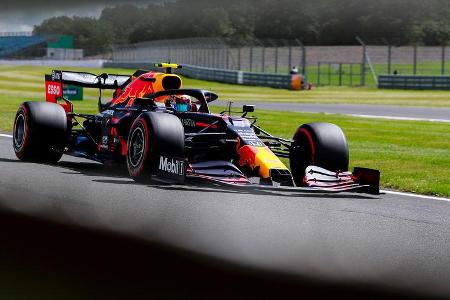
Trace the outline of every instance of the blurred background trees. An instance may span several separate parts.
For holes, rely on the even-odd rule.
[[[60,16],[47,19],[33,29],[35,34],[65,34],[75,36],[75,46],[80,48],[93,47],[104,50],[114,44],[125,44],[153,40],[195,37],[220,37],[231,43],[238,44],[250,43],[255,39],[289,39],[298,38],[304,43],[310,45],[347,45],[358,44],[354,36],[360,36],[373,44],[386,42],[400,44],[437,45],[446,44],[450,38],[450,1],[446,0],[280,0],[229,0],[225,1],[203,0],[172,0],[140,6],[128,4],[105,8],[98,18]]]

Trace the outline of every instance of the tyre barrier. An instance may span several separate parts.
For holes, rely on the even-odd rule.
[[[305,89],[307,83],[304,76],[300,74],[288,75],[290,74],[274,74],[250,72],[202,67],[191,65],[184,65],[181,69],[174,70],[174,72],[183,76],[196,79],[211,81],[252,86],[259,86],[297,90]],[[154,63],[142,62],[105,62],[102,67],[109,68],[126,68],[135,69],[160,70],[154,66]]]

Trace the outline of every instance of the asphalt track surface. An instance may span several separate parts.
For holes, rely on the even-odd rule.
[[[245,191],[194,183],[184,186],[154,184],[150,185],[135,184],[121,167],[107,166],[81,159],[64,156],[57,166],[19,162],[13,152],[10,138],[0,137],[0,211],[96,230],[117,234],[171,249],[183,255],[205,258],[209,265],[219,264],[266,275],[264,281],[255,281],[261,287],[271,284],[269,280],[282,278],[294,286],[308,280],[336,285],[367,287],[369,289],[387,291],[409,296],[413,295],[450,297],[450,201],[388,194],[374,196],[345,194],[333,195],[315,195],[287,192],[272,192],[259,190]]]
[[[254,104],[257,109],[277,110],[281,111],[302,112],[319,112],[333,114],[340,114],[358,116],[405,120],[416,120],[450,122],[450,108],[401,106],[377,105],[345,104],[311,104],[287,103],[257,102],[247,103],[250,104]],[[234,105],[240,105],[237,101]]]

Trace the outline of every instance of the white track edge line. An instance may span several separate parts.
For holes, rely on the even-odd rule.
[[[277,111],[282,111],[302,113],[310,113],[314,114],[321,113],[328,115],[340,115],[356,117],[362,118],[379,119],[393,120],[408,121],[416,121],[437,122],[450,123],[450,119],[438,119],[430,118],[408,117],[397,116],[381,115],[377,115],[357,114],[337,112],[324,112],[319,110],[301,110],[293,109],[295,110],[281,109],[273,109]],[[267,108],[262,107],[263,110],[272,110]],[[218,107],[219,105],[210,105]],[[272,101],[267,103],[273,103]],[[280,102],[281,104],[286,102]]]
[[[380,192],[388,194],[404,196],[419,198],[425,199],[429,199],[433,200],[450,202],[450,199],[441,197],[431,196],[423,195],[411,193],[400,192],[388,190],[380,190]]]
[[[13,138],[13,136],[11,135],[4,134],[0,134],[0,137]]]
[[[450,120],[444,119],[430,119],[424,118],[406,117],[392,116],[374,115],[354,114],[344,114],[346,115],[364,118],[379,119],[395,120],[408,121],[420,121],[437,122],[441,122],[450,123]]]
[[[361,118],[376,119],[387,120],[410,121],[431,122],[435,122],[450,123],[450,120],[444,119],[430,119],[426,118],[408,117],[393,116],[377,115],[356,114],[352,114],[337,112],[332,112],[310,111],[305,111],[296,110],[291,112],[302,113],[317,114],[321,113],[327,115],[337,115],[354,117]],[[279,111],[285,111],[283,110],[276,110]]]

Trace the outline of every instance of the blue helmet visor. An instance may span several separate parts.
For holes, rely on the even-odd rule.
[[[175,105],[175,109],[179,112],[187,112],[189,109],[189,105],[187,104],[182,103],[178,103]]]

